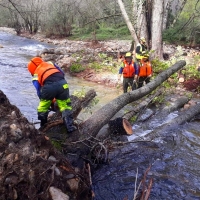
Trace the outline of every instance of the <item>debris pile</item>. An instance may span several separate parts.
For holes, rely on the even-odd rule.
[[[66,160],[65,156],[58,151],[54,147],[45,135],[41,133],[22,115],[17,107],[11,104],[4,93],[0,90],[0,146],[1,150],[0,157],[0,199],[16,199],[20,200],[29,199],[38,199],[42,200],[52,199],[54,200],[59,198],[60,200],[65,199],[91,199],[90,178],[90,172],[86,166],[81,169],[72,166],[68,160]]]

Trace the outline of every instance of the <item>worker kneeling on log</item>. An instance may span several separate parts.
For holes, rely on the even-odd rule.
[[[71,101],[69,97],[69,88],[67,82],[64,77],[64,72],[55,64],[49,62],[45,62],[39,57],[33,57],[28,64],[28,69],[32,76],[32,82],[36,89],[38,97],[40,98],[40,101],[37,109],[38,113],[38,120],[42,121],[41,122],[40,125],[43,126],[47,123],[48,112],[51,105],[56,98],[56,102],[59,109],[62,114],[62,117],[65,125],[67,129],[68,133],[75,131],[77,128],[73,124],[73,119],[72,112]]]
[[[140,61],[139,68],[139,75],[138,84],[138,88],[142,87],[145,81],[146,84],[149,83],[153,72],[151,62],[149,60],[149,56],[145,56],[147,57],[143,57]]]

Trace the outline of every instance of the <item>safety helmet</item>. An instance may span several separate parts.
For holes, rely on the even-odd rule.
[[[146,42],[146,40],[143,36],[142,38],[141,36],[140,41],[145,42]]]
[[[149,59],[149,57],[145,56],[141,59],[144,61],[148,61]]]
[[[125,59],[127,57],[132,57],[132,54],[129,52],[128,51],[125,55]]]
[[[33,74],[34,76],[34,73],[36,69],[43,61],[40,57],[35,57],[33,58],[32,58],[28,64],[28,69],[32,76]]]

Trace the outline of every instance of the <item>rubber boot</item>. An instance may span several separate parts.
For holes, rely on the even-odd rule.
[[[72,111],[70,110],[66,110],[62,112],[63,120],[64,123],[67,129],[67,132],[70,133],[75,131],[76,130],[77,130],[76,126],[73,125],[73,120]]]
[[[42,121],[40,123],[40,125],[41,127],[45,125],[47,123],[47,119],[48,113],[38,113],[38,120]]]
[[[46,119],[42,119],[40,123],[40,125],[41,127],[45,125],[47,122],[47,120]]]

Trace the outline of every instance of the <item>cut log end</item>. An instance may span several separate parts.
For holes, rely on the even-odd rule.
[[[179,80],[180,83],[183,83],[185,81],[184,77],[180,77]]]
[[[185,74],[184,74],[180,72],[179,71],[178,76],[179,82],[182,83],[185,81]]]
[[[127,119],[123,118],[117,118],[113,120],[110,120],[108,124],[109,126],[109,132],[114,135],[132,135],[133,133],[132,127],[130,123],[129,123]]]
[[[132,127],[130,123],[129,123],[127,119],[123,118],[123,126],[125,130],[128,135],[132,135],[133,133]]]

